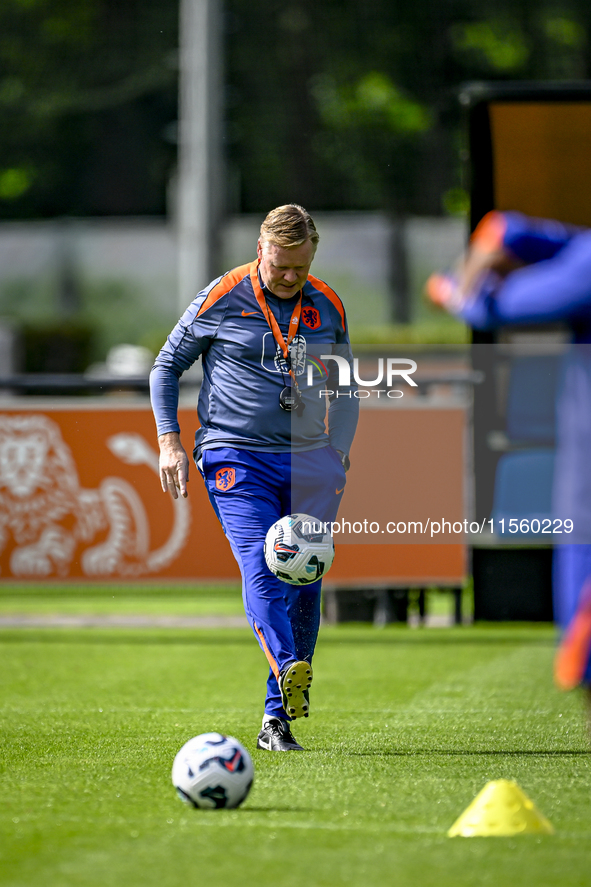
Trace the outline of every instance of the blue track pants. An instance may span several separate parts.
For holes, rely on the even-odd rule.
[[[294,586],[280,581],[266,566],[263,545],[269,527],[281,517],[295,512],[306,513],[322,521],[334,521],[345,485],[345,473],[338,455],[331,446],[300,453],[267,453],[224,447],[203,450],[201,466],[209,497],[241,570],[243,585],[243,598],[246,615],[270,666],[264,713],[290,720],[283,708],[277,678],[281,670],[293,660],[312,660],[320,621],[320,580],[308,586]]]
[[[554,615],[555,621],[563,631],[567,629],[577,612],[583,587],[587,581],[591,579],[591,545],[575,544],[563,544],[555,546],[553,553],[553,581]],[[583,683],[591,686],[591,650],[583,677]]]

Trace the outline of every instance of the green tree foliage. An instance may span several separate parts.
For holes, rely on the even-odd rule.
[[[0,217],[19,217],[164,211],[163,185],[174,158],[174,149],[162,139],[162,128],[176,117],[176,79],[177,9],[157,0],[114,0],[2,0],[0,14]]]
[[[291,0],[219,0],[224,3],[225,151],[229,172],[228,209],[259,212],[277,203],[296,200],[315,209],[386,209],[397,212],[434,213],[464,209],[460,174],[461,118],[456,95],[460,84],[467,80],[572,79],[589,77],[591,10],[588,0],[443,0]],[[156,0],[3,0],[0,11],[0,218],[80,214],[164,213],[166,184],[175,166],[174,123],[176,116],[178,3]]]
[[[290,198],[321,208],[385,208],[400,212],[435,213],[465,209],[460,171],[461,117],[456,94],[461,83],[470,80],[535,80],[583,78],[589,75],[589,33],[591,6],[580,0],[498,0],[492,5],[484,0],[416,0],[412,4],[393,0],[296,0],[287,7],[281,0],[228,0],[231,25],[226,63],[230,88],[228,119],[229,157],[239,173],[240,194],[237,206],[258,210]]]

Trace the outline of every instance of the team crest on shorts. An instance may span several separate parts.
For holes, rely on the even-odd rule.
[[[301,319],[304,324],[311,329],[317,329],[321,324],[320,312],[315,307],[302,307],[301,315]]]
[[[235,469],[230,467],[225,467],[217,471],[215,477],[215,488],[221,491],[227,491],[234,486],[236,479]]]

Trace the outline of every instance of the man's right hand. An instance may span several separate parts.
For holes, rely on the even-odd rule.
[[[187,488],[189,461],[186,452],[182,446],[178,432],[172,432],[159,435],[158,442],[160,447],[159,472],[163,492],[170,492],[174,499],[178,498],[179,491],[184,499],[188,494]]]

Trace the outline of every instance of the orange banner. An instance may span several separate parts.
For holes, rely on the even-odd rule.
[[[0,578],[26,580],[158,580],[237,581],[240,574],[196,469],[191,469],[188,500],[175,500],[161,490],[158,475],[158,452],[154,423],[149,406],[104,406],[89,402],[66,406],[32,406],[19,404],[0,413]],[[331,585],[418,583],[422,581],[457,583],[465,574],[465,547],[461,544],[435,545],[337,544],[337,556],[329,577]],[[462,501],[462,422],[457,411],[439,411],[438,421],[433,415],[429,433],[429,411],[382,410],[362,412],[358,449],[363,442],[391,432],[415,457],[426,434],[434,433],[445,442],[443,457],[448,485]],[[374,480],[375,464],[355,459],[341,510],[351,513],[360,490]],[[400,476],[409,484],[409,469],[400,473],[400,442],[389,467],[382,466],[377,481],[382,489],[391,480],[399,491],[397,502],[406,502]],[[191,450],[197,419],[193,408],[179,411],[184,447]]]

